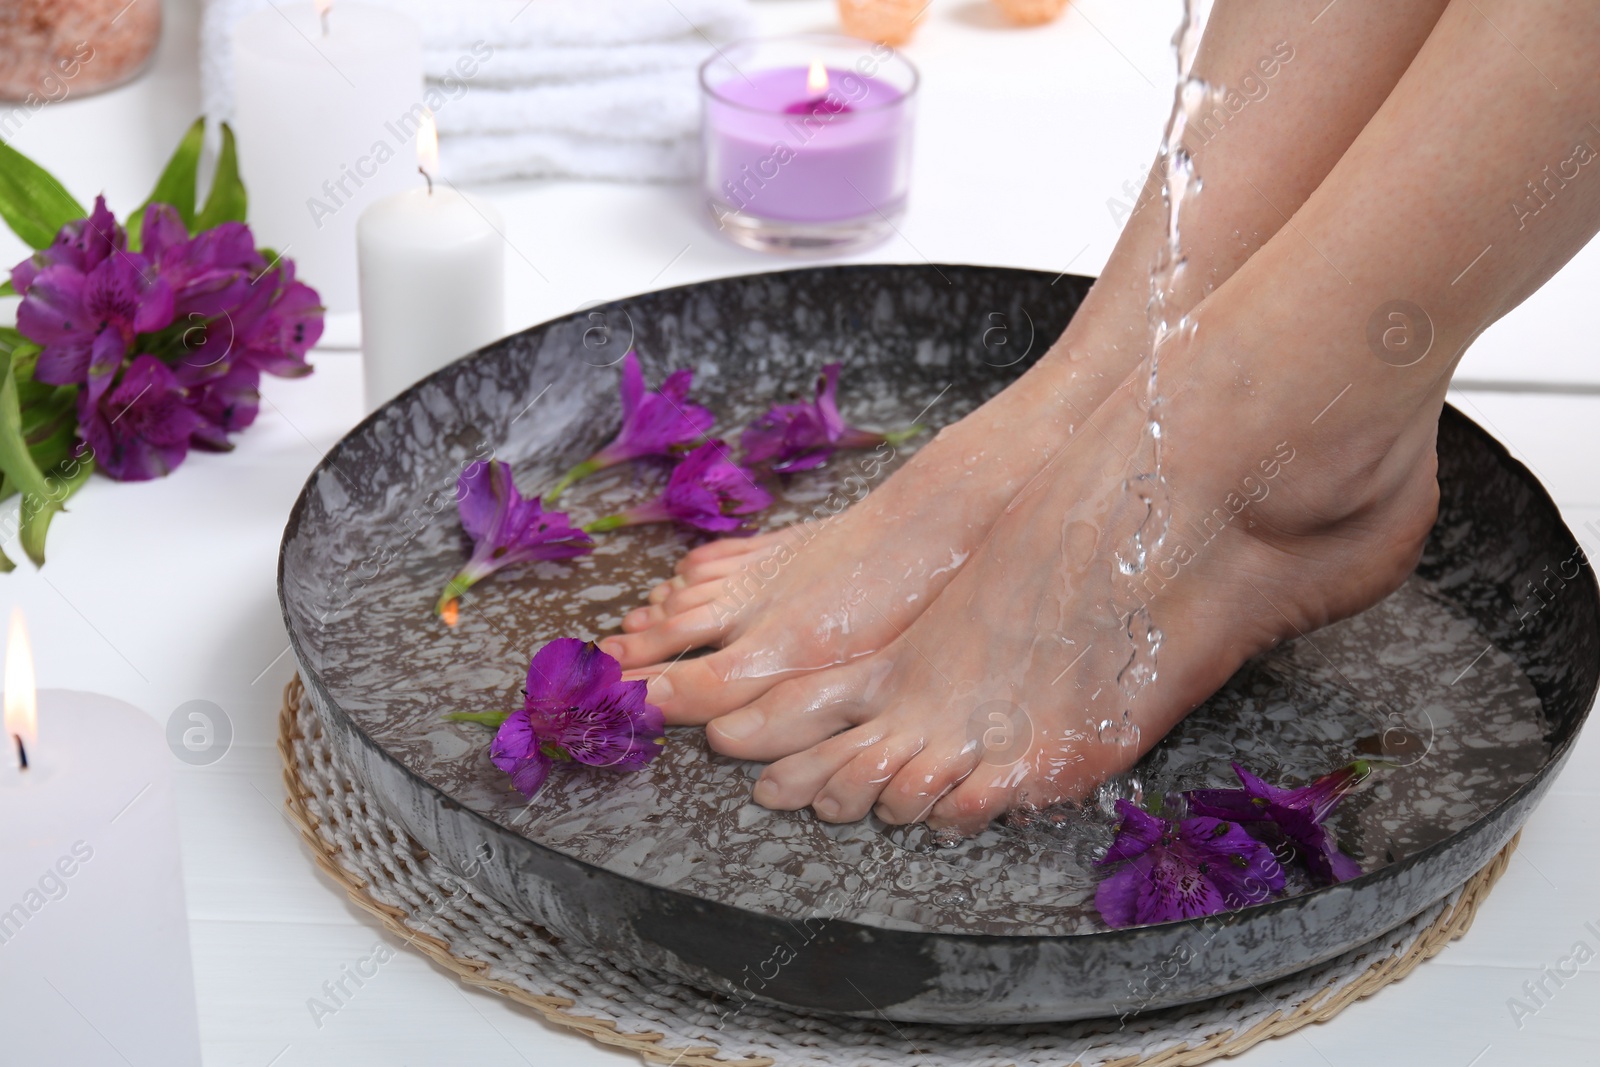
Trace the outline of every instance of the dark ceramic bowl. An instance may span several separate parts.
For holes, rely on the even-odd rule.
[[[1416,575],[1374,609],[1257,658],[1155,749],[1138,771],[1148,789],[1227,784],[1230,757],[1286,781],[1302,780],[1364,754],[1387,755],[1395,765],[1345,801],[1330,825],[1368,874],[1208,920],[1109,931],[1094,914],[1092,856],[1110,832],[1095,812],[1022,816],[953,848],[919,828],[831,827],[804,813],[769,813],[747,802],[757,767],[711,754],[698,730],[674,730],[660,759],[635,775],[564,765],[536,800],[525,804],[487,760],[487,730],[443,720],[448,711],[513,707],[532,650],[557,635],[592,637],[613,627],[690,542],[686,534],[653,526],[607,536],[593,557],[505,572],[470,593],[454,631],[431,617],[433,596],[465,557],[451,492],[461,466],[492,453],[511,462],[529,494],[615,433],[617,360],[633,344],[654,383],[667,368],[695,368],[695,396],[735,428],[786,390],[805,390],[823,362],[842,361],[844,414],[855,424],[949,423],[1009,382],[1060,333],[1090,281],[1001,268],[889,265],[820,268],[726,279],[631,298],[525,330],[434,374],[361,423],[313,473],[288,522],[280,562],[280,597],[291,641],[315,708],[378,802],[424,844],[512,910],[630,968],[677,976],[712,990],[814,1010],[933,1022],[1013,1022],[1085,1018],[1185,1003],[1275,979],[1336,956],[1402,923],[1462,884],[1512,838],[1565,761],[1600,679],[1600,596],[1580,549],[1537,481],[1479,428],[1449,408],[1439,424],[1441,515]],[[904,457],[840,453],[825,470],[793,478],[765,520],[772,525],[842,508]],[[596,475],[562,498],[581,522],[654,493],[663,472],[638,464]]]

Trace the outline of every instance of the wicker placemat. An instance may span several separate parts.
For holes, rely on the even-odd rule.
[[[564,1028],[672,1067],[907,1067],[1185,1067],[1225,1056],[1330,1017],[1406,975],[1469,929],[1477,908],[1506,868],[1516,838],[1462,888],[1398,929],[1326,964],[1267,985],[1196,1005],[1107,1020],[994,1027],[926,1025],[804,1014],[760,1003],[743,1003],[684,985],[671,975],[629,972],[510,913],[430,855],[368,799],[329,741],[297,678],[286,689],[279,736],[289,811],[321,868],[358,904],[399,937],[465,983],[497,992]]]

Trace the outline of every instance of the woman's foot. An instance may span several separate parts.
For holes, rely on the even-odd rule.
[[[1145,421],[1132,377],[1094,415],[1095,445],[1047,467],[1016,498],[982,545],[934,603],[880,652],[779,684],[754,703],[707,726],[712,747],[731,756],[772,762],[755,789],[758,803],[783,810],[811,806],[825,821],[852,822],[873,811],[890,823],[922,821],[974,830],[1013,805],[1082,797],[1104,778],[1127,768],[1250,656],[1281,640],[1360,611],[1393,590],[1412,569],[1435,517],[1437,498],[1433,445],[1439,400],[1377,416],[1382,397],[1346,397],[1348,419],[1317,418],[1327,399],[1254,356],[1280,351],[1292,338],[1262,338],[1248,347],[1217,342],[1222,330],[1162,359],[1168,388],[1181,381],[1163,428],[1171,528],[1141,576],[1119,568],[1147,507],[1127,486],[1144,469]],[[1118,682],[1146,622],[1160,633],[1156,676],[1129,700]]]
[[[672,723],[703,723],[754,700],[788,678],[850,662],[886,647],[932,602],[967,559],[1019,488],[1041,468],[1072,451],[1091,411],[1142,355],[1143,313],[1103,307],[1112,300],[1091,295],[1060,342],[1021,379],[963,421],[945,428],[882,484],[838,516],[749,538],[714,541],[690,552],[677,564],[677,576],[650,592],[648,604],[624,618],[624,634],[600,642],[629,672],[628,677],[651,679],[650,696]],[[679,659],[682,652],[707,645],[720,649],[701,658]]]

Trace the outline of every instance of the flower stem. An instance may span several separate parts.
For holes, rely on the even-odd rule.
[[[510,712],[491,711],[474,713],[462,712],[452,713],[446,716],[449,721],[477,723],[497,729],[510,717]]]
[[[901,444],[923,433],[928,428],[918,423],[900,430],[883,433],[884,442],[894,446]]]
[[[627,513],[617,513],[596,519],[582,527],[583,531],[587,533],[595,533],[608,531],[630,525],[630,520]]]
[[[592,456],[568,470],[548,493],[543,497],[547,503],[552,503],[568,488],[576,482],[604,468],[609,465]]]
[[[445,587],[436,603],[435,610],[436,615],[444,615],[446,607],[451,601],[455,600],[475,584],[478,578],[464,570],[452,577]]]

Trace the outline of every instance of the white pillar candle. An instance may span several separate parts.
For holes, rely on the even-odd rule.
[[[58,689],[37,692],[37,731],[32,728],[35,690],[19,615],[14,615],[7,655],[5,760],[0,760],[0,1019],[0,1060],[21,1064],[68,1062],[85,1067],[199,1067],[200,1056],[170,757],[158,723],[134,707],[103,696]],[[24,741],[28,766],[21,769],[16,758],[18,736]]]
[[[409,186],[414,174],[410,145],[423,111],[422,38],[417,24],[399,13],[348,2],[325,3],[271,5],[238,21],[233,37],[235,90],[233,116],[242,176],[250,199],[250,221],[258,242],[295,260],[299,277],[317,289],[330,312],[355,311],[357,304],[356,219],[363,208]]]
[[[500,218],[492,207],[431,179],[437,164],[437,138],[430,114],[419,133],[418,152],[426,178],[417,176],[418,187],[385,198],[361,213],[357,234],[361,299],[363,371],[367,409],[373,410],[424,376],[502,336],[504,327],[504,243]]]

